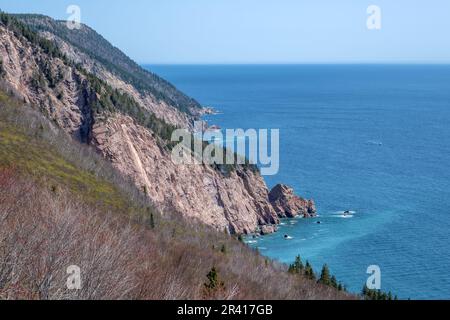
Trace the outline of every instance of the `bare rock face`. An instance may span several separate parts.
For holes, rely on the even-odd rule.
[[[102,153],[119,171],[133,179],[138,187],[145,190],[154,203],[163,211],[172,210],[190,219],[196,219],[212,226],[221,231],[225,229],[232,233],[253,233],[258,231],[261,225],[272,224],[277,224],[279,220],[276,213],[268,200],[268,191],[264,181],[260,175],[249,170],[239,169],[226,177],[210,166],[194,164],[175,164],[172,160],[169,152],[159,147],[156,139],[149,130],[136,124],[130,117],[118,114],[103,121],[98,121],[93,128],[93,143]]]
[[[290,187],[282,184],[278,184],[270,191],[269,196],[269,200],[275,210],[280,217],[285,217],[292,218],[300,215],[306,218],[316,216],[316,209],[315,204],[313,200],[306,200],[294,194],[294,190]]]
[[[60,59],[52,59],[41,49],[34,46],[26,40],[19,38],[12,32],[0,26],[0,56],[2,60],[5,73],[3,80],[13,92],[25,102],[40,108],[49,118],[56,122],[59,126],[85,144],[90,138],[90,129],[94,120],[92,116],[90,106],[96,97],[84,75],[75,68],[67,65]],[[52,84],[45,77],[59,78],[59,84]]]

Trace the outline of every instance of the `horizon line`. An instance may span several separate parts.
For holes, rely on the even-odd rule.
[[[151,65],[177,65],[181,66],[186,65],[211,66],[223,65],[238,66],[240,65],[245,66],[253,65],[256,66],[262,66],[266,65],[268,66],[287,65],[285,66],[294,65],[450,65],[450,61],[445,61],[435,62],[425,61],[409,62],[403,61],[405,62],[210,62],[212,63],[206,62],[207,63],[199,62],[137,62],[140,66]]]

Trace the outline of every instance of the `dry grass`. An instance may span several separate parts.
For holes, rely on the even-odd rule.
[[[347,298],[344,294],[298,276],[289,275],[283,265],[268,261],[236,240],[198,227],[199,236],[194,239],[188,234],[175,235],[164,228],[151,229],[133,221],[122,215],[101,211],[86,204],[64,190],[55,192],[19,175],[14,168],[0,169],[0,266],[0,298],[7,299],[229,299],[321,299]],[[81,269],[82,290],[68,290],[66,286],[66,268],[71,265],[78,265]],[[214,266],[218,269],[220,280],[225,283],[225,288],[206,295],[203,284],[207,281],[206,274]],[[218,249],[223,243],[227,248],[227,253],[223,253]]]

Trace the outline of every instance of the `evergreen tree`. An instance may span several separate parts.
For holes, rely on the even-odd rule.
[[[325,264],[322,269],[320,277],[318,282],[323,284],[326,285],[330,285],[331,283],[330,274],[328,266]]]
[[[311,265],[308,260],[307,262],[306,260],[305,271],[305,276],[308,278],[312,280],[315,280],[316,277]]]
[[[336,277],[333,275],[330,280],[330,285],[333,287],[338,289],[338,283]]]
[[[213,267],[209,272],[207,275],[208,282],[204,284],[205,287],[209,289],[215,289],[218,285],[219,282],[218,277],[217,271],[215,267]]]
[[[304,268],[304,266],[301,259],[300,255],[298,255],[295,260],[294,264],[295,270],[296,268],[297,273],[299,273],[303,272]]]
[[[225,288],[224,282],[220,281],[218,274],[218,273],[215,267],[213,267],[207,275],[208,282],[204,283],[205,295],[210,296],[214,294],[218,291],[220,290],[224,290]]]
[[[221,247],[220,251],[224,254],[226,254],[226,247],[224,243]]]
[[[366,286],[368,285],[364,285],[362,292],[362,296],[367,300],[397,300],[397,296],[393,297],[392,293],[390,292],[386,293],[381,291],[382,290],[370,289]]]
[[[288,272],[294,274],[302,274],[304,270],[304,266],[301,259],[300,255],[298,255],[295,260],[294,263],[289,266]]]

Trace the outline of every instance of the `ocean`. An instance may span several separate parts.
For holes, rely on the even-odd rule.
[[[316,200],[319,218],[283,220],[278,233],[249,241],[249,245],[258,248],[262,254],[286,263],[292,262],[298,253],[304,260],[309,260],[318,274],[324,263],[328,264],[331,272],[353,292],[360,292],[369,275],[366,271],[369,265],[378,265],[381,270],[381,290],[394,292],[401,299],[450,299],[450,65],[238,65],[172,66],[145,66],[169,81],[204,105],[216,108],[221,113],[205,117],[212,123],[224,128],[280,128],[280,169],[277,175],[264,177],[269,187],[282,183],[292,186],[300,196]],[[293,238],[286,241],[284,234]],[[351,214],[343,215],[348,210]]]

